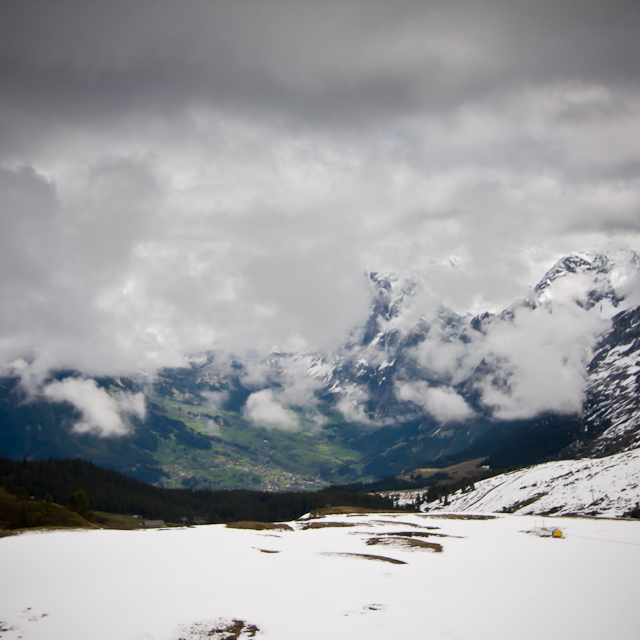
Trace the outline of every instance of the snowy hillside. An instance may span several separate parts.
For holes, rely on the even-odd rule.
[[[637,571],[640,564],[640,521],[506,516],[484,519],[461,516],[379,513],[302,519],[272,530],[234,529],[220,525],[145,531],[99,531],[31,533],[0,539],[0,637],[4,640],[236,640],[252,638],[268,640],[387,640],[403,638],[432,638],[464,640],[536,640],[542,636],[549,640],[601,640],[613,634],[619,640],[637,639]],[[564,539],[548,537],[552,527],[561,528]]]
[[[459,491],[449,497],[447,505],[443,501],[424,504],[422,508],[430,512],[441,510],[460,512],[489,513],[504,512],[523,514],[590,515],[620,516],[634,508],[640,501],[640,450],[635,450],[617,454],[605,458],[557,461],[499,475],[476,483],[474,490],[464,493]],[[413,502],[424,494],[422,490],[394,493],[401,505]]]

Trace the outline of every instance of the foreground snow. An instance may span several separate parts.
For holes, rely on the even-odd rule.
[[[491,513],[504,511],[521,514],[588,515],[622,516],[640,503],[640,448],[603,458],[555,461],[499,475],[476,483],[474,490],[467,493],[459,492],[448,498],[448,503],[438,502],[424,504],[422,508],[429,511],[447,510],[445,511]],[[386,492],[402,505],[412,503],[426,492],[418,491]]]
[[[289,523],[292,530],[272,531],[238,530],[219,525],[148,531],[99,531],[32,533],[1,539],[0,636],[3,640],[166,640],[239,637],[271,640],[444,638],[453,639],[599,639],[614,635],[619,640],[637,638],[635,583],[640,565],[640,521],[499,516],[491,519],[464,519],[416,514],[337,515]],[[554,525],[561,528],[566,536],[560,540],[535,534]],[[442,552],[424,546],[442,544]],[[227,631],[235,624],[236,636]]]

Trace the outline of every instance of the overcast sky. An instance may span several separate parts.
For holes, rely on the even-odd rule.
[[[209,349],[332,347],[367,313],[366,271],[421,271],[432,293],[459,312],[500,309],[525,293],[562,254],[623,242],[640,249],[640,4],[631,0],[441,1],[240,2],[77,2],[4,0],[0,6],[0,364],[27,356],[42,370],[63,366],[81,367],[88,373],[123,373],[180,363],[184,354]]]

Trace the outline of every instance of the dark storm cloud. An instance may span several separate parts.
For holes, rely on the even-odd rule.
[[[550,82],[578,78],[588,81],[638,84],[635,62],[640,51],[637,36],[639,12],[632,2],[533,2],[367,3],[366,12],[360,3],[248,2],[129,3],[67,2],[5,3],[0,34],[4,100],[62,117],[81,117],[93,113],[107,117],[113,109],[169,111],[200,100],[246,111],[266,109],[277,114],[339,126],[343,117],[352,122],[434,108],[445,108],[515,83]]]
[[[43,371],[52,366],[81,366],[89,372],[146,368],[179,363],[186,353],[212,348],[334,346],[367,312],[366,270],[422,270],[434,294],[459,310],[501,307],[523,292],[560,255],[619,237],[639,245],[640,145],[634,132],[640,127],[638,9],[632,2],[495,2],[4,2],[0,7],[0,189],[3,299],[0,353],[5,364],[27,355]]]

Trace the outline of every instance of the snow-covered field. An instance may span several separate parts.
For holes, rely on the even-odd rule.
[[[289,523],[291,530],[239,530],[219,525],[148,531],[64,531],[26,534],[0,539],[0,637],[4,640],[188,640],[255,637],[273,640],[382,639],[510,639],[637,639],[637,585],[640,563],[640,521],[512,516],[479,519],[411,514],[334,515]],[[560,526],[564,539],[541,537],[534,532]],[[423,543],[442,545],[441,553]]]
[[[640,448],[603,458],[593,459],[567,460],[546,463],[496,476],[476,483],[474,490],[468,493],[458,492],[449,498],[449,504],[437,502],[424,504],[421,508],[431,511],[443,510],[447,511],[493,513],[505,510],[523,515],[553,513],[557,515],[591,515],[622,516],[640,503]],[[414,502],[424,491],[385,492],[395,497],[401,505]]]

